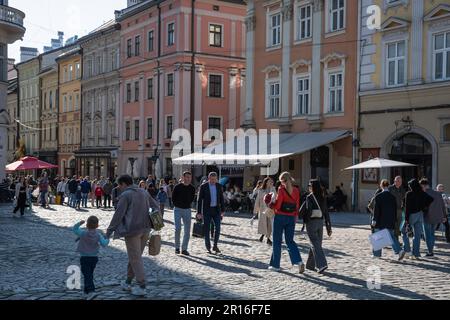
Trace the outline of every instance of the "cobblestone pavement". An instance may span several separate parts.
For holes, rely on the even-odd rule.
[[[214,256],[206,255],[202,239],[192,239],[190,249],[192,257],[175,256],[173,241],[174,232],[172,212],[166,212],[167,223],[162,235],[163,239],[162,254],[156,258],[145,255],[145,266],[149,283],[147,299],[187,299],[191,300],[228,299],[274,299],[278,300],[305,299],[450,299],[450,245],[445,243],[438,232],[436,258],[397,262],[391,250],[386,250],[382,259],[374,260],[371,255],[368,239],[367,215],[358,214],[333,214],[334,232],[332,238],[323,240],[330,268],[324,276],[308,271],[301,276],[290,265],[287,250],[282,251],[282,273],[275,273],[267,270],[271,252],[271,247],[258,241],[257,223],[251,227],[248,216],[229,216],[225,217],[220,247],[224,255]],[[69,266],[79,264],[79,259],[75,251],[75,237],[69,229],[73,224],[95,213],[100,219],[100,229],[105,230],[114,212],[94,209],[79,211],[70,208],[53,206],[51,210],[36,208],[23,219],[12,219],[10,206],[0,206],[0,299],[27,300],[73,300],[81,298],[81,292],[68,290],[65,283],[69,276],[66,271]],[[124,242],[118,239],[100,253],[100,261],[94,275],[100,299],[128,300],[133,298],[121,291],[119,285],[125,274],[127,261]],[[367,289],[367,280],[372,274],[370,270],[380,270],[381,290],[371,290]],[[305,261],[309,247],[307,239],[298,231],[296,238]]]

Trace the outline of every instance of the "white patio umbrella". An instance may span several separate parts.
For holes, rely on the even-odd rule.
[[[345,169],[343,170],[349,170],[370,169],[380,169],[384,168],[403,167],[412,167],[416,166],[416,165],[408,163],[400,162],[387,159],[377,158],[375,158],[359,164]]]

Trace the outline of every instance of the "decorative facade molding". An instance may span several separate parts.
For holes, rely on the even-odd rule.
[[[256,16],[254,15],[250,16],[249,16],[245,19],[246,31],[249,32],[255,31],[256,27]]]
[[[389,17],[381,26],[381,31],[383,32],[401,29],[405,29],[409,28],[410,24],[411,24],[410,21],[405,20],[397,17]]]
[[[323,64],[327,64],[332,61],[337,60],[344,61],[347,59],[347,55],[334,52],[327,55],[323,58],[322,57],[321,61]]]
[[[288,21],[292,20],[293,14],[293,5],[291,4],[286,4],[288,5],[284,5],[282,9],[282,13],[283,21]]]
[[[280,74],[281,70],[281,67],[276,65],[270,65],[268,66],[262,70],[261,71],[261,72],[266,74],[267,75],[272,72],[279,72]]]
[[[314,12],[318,12],[322,11],[324,7],[324,3],[322,2],[325,0],[314,0],[313,3],[313,10]]]
[[[311,60],[310,60],[301,59],[296,61],[290,65],[290,68],[295,70],[296,69],[300,67],[301,67],[305,66],[310,67],[312,64]]]
[[[425,15],[424,20],[425,21],[431,21],[450,17],[450,5],[444,4],[440,4],[429,12],[429,13]]]

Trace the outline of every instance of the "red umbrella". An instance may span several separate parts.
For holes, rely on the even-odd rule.
[[[47,163],[38,159],[34,157],[25,157],[18,161],[13,163],[6,166],[5,169],[7,172],[22,171],[40,169],[48,169],[57,168],[58,166]]]

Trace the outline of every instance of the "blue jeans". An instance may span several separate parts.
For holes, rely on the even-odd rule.
[[[414,233],[413,246],[413,250],[412,254],[416,257],[420,257],[420,249],[421,237],[423,230],[423,223],[424,219],[423,216],[423,212],[419,212],[410,215],[409,220],[409,224],[413,229]],[[404,244],[404,248],[405,252],[410,253],[411,251],[410,241],[408,235],[407,236],[405,225],[402,229],[402,236]]]
[[[182,225],[184,225],[184,231],[182,247],[182,251],[187,251],[189,243],[190,237],[191,228],[192,220],[191,209],[183,209],[175,207],[174,210],[175,232],[175,248],[178,249],[180,248]]]
[[[213,222],[215,227],[214,242],[214,247],[217,247],[220,238],[221,226],[221,215],[218,209],[217,210],[216,208],[217,212],[211,212],[205,213],[203,214],[204,222],[205,244],[207,250],[210,250],[211,248],[210,234],[211,230],[211,222]],[[210,210],[214,210],[213,208]]]
[[[395,235],[395,230],[393,229],[388,229],[389,232],[391,236],[393,244],[392,243],[392,248],[395,253],[395,254],[399,254],[402,249],[399,242],[397,237]],[[378,250],[380,251],[373,251],[373,255],[376,257],[381,257],[382,255],[382,250]],[[379,229],[375,229],[375,232],[382,231]]]
[[[284,231],[286,245],[287,245],[292,265],[296,265],[302,263],[300,252],[297,245],[294,240],[295,231],[296,223],[296,217],[292,216],[280,215],[276,215],[274,219],[273,234],[273,253],[271,258],[270,265],[275,268],[280,268],[281,253],[282,245],[282,237]]]
[[[89,294],[87,293],[95,292],[94,277],[94,271],[98,262],[98,257],[81,257],[80,260],[81,271],[83,275],[84,279],[84,293]]]
[[[87,208],[88,199],[88,195],[90,194],[86,193],[82,193],[82,206],[86,208]]]
[[[69,198],[69,206],[75,208],[76,204],[76,194],[74,193],[70,193]]]
[[[424,232],[428,253],[432,254],[434,252],[435,240],[435,231],[437,227],[437,225],[436,224],[432,224],[424,223]]]
[[[40,194],[40,204],[43,206],[47,205],[46,204],[46,199],[47,191],[41,191]]]

